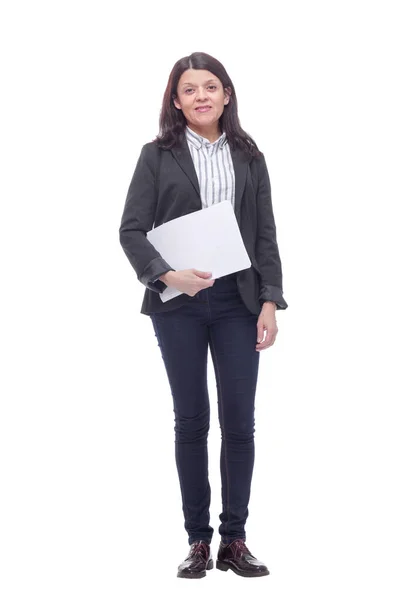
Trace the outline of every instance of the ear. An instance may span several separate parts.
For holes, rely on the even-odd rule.
[[[224,89],[224,103],[226,106],[229,102],[231,93],[231,88],[229,87],[225,88]]]
[[[181,110],[182,108],[180,104],[176,98],[177,97],[173,97],[173,101],[176,108]]]

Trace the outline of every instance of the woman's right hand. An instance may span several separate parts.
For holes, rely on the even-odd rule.
[[[162,281],[168,286],[174,287],[181,292],[193,297],[201,290],[214,285],[215,279],[209,279],[212,273],[197,270],[197,269],[192,268],[190,269],[175,271],[169,271],[159,278]]]

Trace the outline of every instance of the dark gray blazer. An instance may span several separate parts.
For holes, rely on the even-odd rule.
[[[185,135],[180,145],[168,150],[161,150],[153,140],[143,146],[129,187],[119,230],[121,244],[139,280],[146,288],[141,309],[142,314],[172,310],[192,300],[191,296],[184,294],[163,303],[158,295],[167,287],[162,281],[154,281],[162,274],[174,268],[167,263],[146,237],[149,230],[173,219],[202,209],[198,179]],[[252,266],[236,273],[238,289],[245,304],[252,313],[259,315],[263,301],[271,300],[277,304],[277,310],[289,307],[283,297],[281,263],[276,237],[276,230],[271,199],[270,181],[264,155],[256,159],[248,156],[242,150],[230,148],[235,174],[235,213],[244,244],[250,259]]]

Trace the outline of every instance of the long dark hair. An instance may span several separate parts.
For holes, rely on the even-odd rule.
[[[172,99],[177,97],[177,86],[182,73],[188,69],[198,69],[207,70],[214,74],[222,83],[223,87],[230,95],[229,103],[225,105],[219,121],[221,131],[226,133],[227,140],[231,148],[240,148],[252,157],[257,157],[261,154],[254,140],[241,127],[238,115],[237,99],[234,86],[223,65],[215,58],[204,52],[196,52],[178,60],[171,71],[164,94],[159,122],[159,133],[154,140],[160,148],[167,149],[181,144],[187,122],[182,111],[176,108]]]

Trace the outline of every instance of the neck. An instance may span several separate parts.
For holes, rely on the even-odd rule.
[[[199,128],[198,126],[190,124],[187,125],[191,130],[205,138],[212,143],[216,141],[222,134],[219,128],[219,125],[211,125],[208,127]]]

